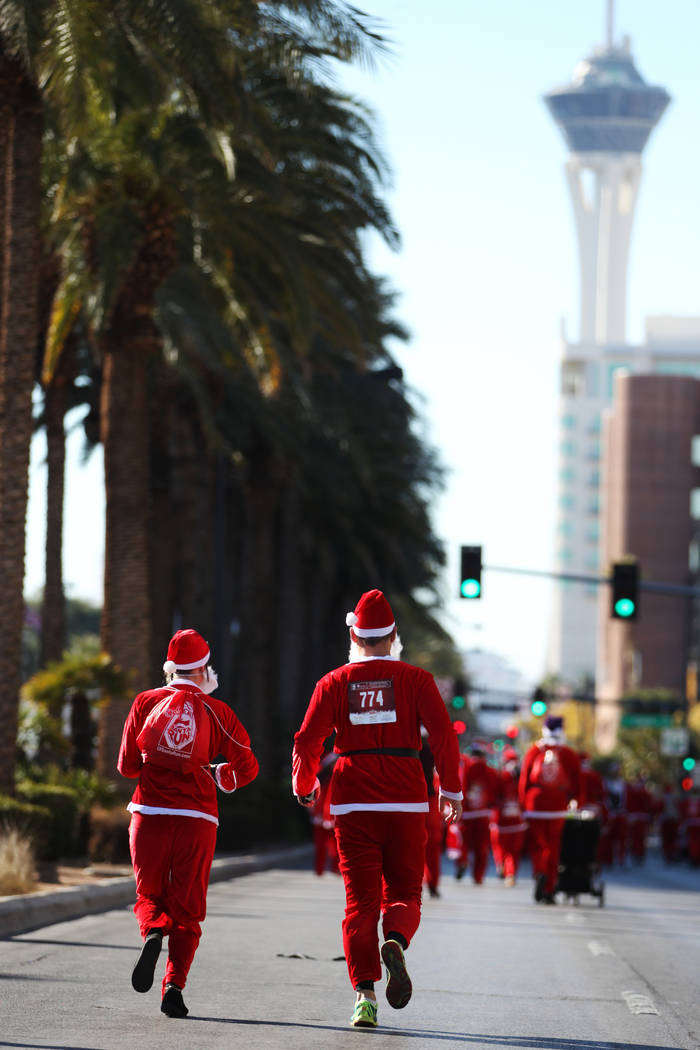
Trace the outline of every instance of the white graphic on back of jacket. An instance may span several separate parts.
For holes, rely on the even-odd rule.
[[[157,747],[159,751],[171,752],[175,751],[184,757],[188,757],[192,754],[197,728],[192,701],[186,700],[183,704],[181,710],[175,712],[165,727]]]

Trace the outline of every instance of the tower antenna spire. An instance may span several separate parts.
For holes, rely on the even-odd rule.
[[[607,0],[607,28],[606,35],[607,49],[612,50],[614,43],[614,0]]]

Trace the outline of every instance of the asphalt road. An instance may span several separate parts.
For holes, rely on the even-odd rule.
[[[481,888],[444,874],[441,899],[424,901],[422,926],[407,955],[415,992],[406,1010],[393,1011],[380,993],[379,1029],[357,1030],[347,1027],[353,1000],[341,948],[342,885],[337,876],[316,877],[309,871],[276,868],[211,885],[203,938],[184,994],[191,1013],[186,1020],[168,1019],[159,1013],[160,962],[152,992],[140,996],[130,988],[130,971],[140,948],[135,920],[128,906],[0,939],[0,1047],[64,1050],[194,1050],[214,1048],[344,1050],[368,1039],[374,1048],[421,1050],[524,1050],[700,1050],[700,871],[666,867],[653,858],[646,867],[606,875],[606,905],[600,909],[593,897],[582,897],[578,904],[534,905],[527,872],[512,890],[490,874]]]

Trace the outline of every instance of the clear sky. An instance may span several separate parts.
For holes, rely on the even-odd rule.
[[[462,648],[479,646],[500,652],[533,681],[543,672],[553,585],[547,580],[485,571],[481,602],[457,600],[458,550],[461,543],[483,544],[486,565],[551,570],[555,541],[559,337],[562,318],[571,339],[578,335],[578,270],[572,213],[563,172],[567,149],[541,98],[545,91],[570,80],[575,65],[605,39],[606,0],[385,0],[355,0],[355,5],[374,15],[393,44],[393,54],[373,71],[343,73],[342,84],[368,102],[376,113],[378,136],[394,173],[388,199],[404,242],[399,254],[371,245],[372,264],[399,292],[397,313],[411,331],[410,343],[392,348],[421,407],[425,435],[448,470],[446,491],[435,504],[434,523],[448,550],[444,622]],[[629,34],[637,68],[648,82],[665,86],[673,100],[643,153],[644,170],[632,238],[628,288],[627,340],[641,341],[645,315],[700,315],[700,0],[615,0],[615,40]],[[100,601],[103,499],[98,454],[87,468],[72,466],[68,478],[65,571],[70,594]],[[26,589],[34,593],[42,583],[43,473],[39,448],[33,459]],[[77,434],[70,442],[72,464],[80,443]]]

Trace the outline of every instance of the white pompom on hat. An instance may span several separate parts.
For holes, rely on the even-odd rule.
[[[380,590],[374,589],[362,595],[355,608],[354,612],[348,612],[346,616],[346,623],[354,632],[359,638],[382,637],[391,633],[395,627],[394,615],[388,601]]]
[[[163,669],[166,674],[178,671],[194,670],[208,664],[210,657],[210,652],[208,644],[197,631],[190,629],[184,629],[176,632],[170,641]]]

